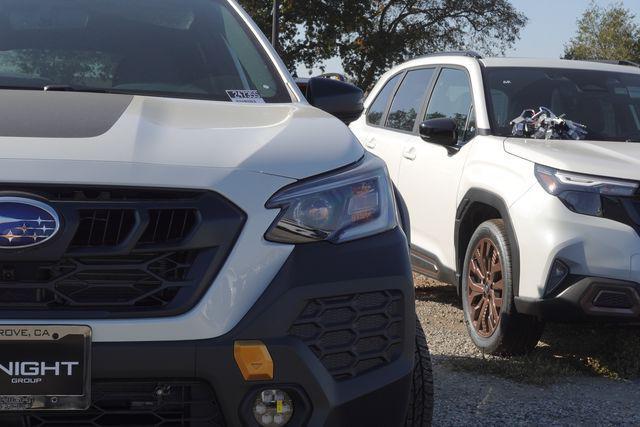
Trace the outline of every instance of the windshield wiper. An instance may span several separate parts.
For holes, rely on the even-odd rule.
[[[627,138],[625,142],[636,143],[640,142],[640,133],[636,133],[629,136]]]
[[[109,93],[109,91],[105,89],[96,88],[82,87],[67,85],[47,85],[40,89],[46,92],[78,92],[101,93]]]

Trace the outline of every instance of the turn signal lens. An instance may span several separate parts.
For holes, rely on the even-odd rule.
[[[261,341],[238,341],[234,343],[234,357],[244,379],[247,381],[272,380],[274,376],[274,364],[270,354],[266,346]]]

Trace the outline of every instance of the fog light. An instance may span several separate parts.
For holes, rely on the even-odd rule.
[[[555,260],[552,266],[547,283],[546,294],[549,295],[555,292],[558,288],[564,281],[570,273],[569,267],[563,262],[559,260]]]
[[[291,398],[285,391],[277,389],[268,389],[260,392],[255,401],[253,409],[254,417],[259,425],[265,427],[274,427],[286,425],[291,419],[293,415],[293,402]]]

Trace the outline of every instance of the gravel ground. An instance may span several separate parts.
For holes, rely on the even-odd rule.
[[[636,326],[588,325],[548,325],[540,344],[533,354],[524,358],[505,359],[483,356],[473,345],[467,335],[455,289],[416,275],[417,295],[417,311],[427,334],[434,364],[435,402],[434,426],[493,425],[640,425],[640,328]]]

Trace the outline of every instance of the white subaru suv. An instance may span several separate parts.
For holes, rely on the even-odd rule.
[[[343,122],[309,104],[319,106],[348,122],[362,112],[362,90],[327,78],[305,81],[308,103],[265,38],[241,8],[232,0],[0,0],[0,182],[0,426],[171,426],[428,425],[431,419],[432,389],[426,340],[416,321],[407,229],[407,214],[392,185],[383,161],[366,152]]]
[[[470,336],[479,348],[493,354],[522,354],[534,348],[540,338],[545,320],[607,319],[640,320],[640,69],[633,64],[521,59],[484,59],[470,51],[422,57],[397,67],[384,76],[365,102],[366,113],[350,126],[366,148],[386,161],[392,178],[407,203],[411,219],[412,260],[415,270],[458,287]]]

